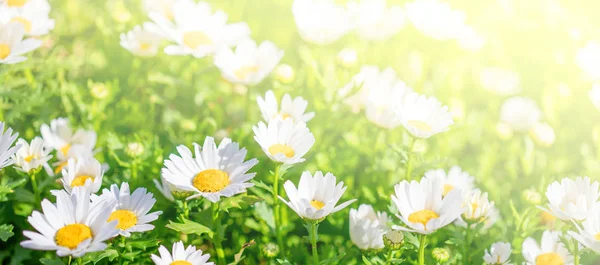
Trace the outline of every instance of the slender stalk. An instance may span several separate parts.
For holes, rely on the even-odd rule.
[[[40,202],[38,187],[36,177],[39,172],[40,171],[35,170],[31,173],[30,178],[31,176],[31,181],[34,197],[36,204],[39,202]]]
[[[79,265],[83,265],[84,263],[83,262],[83,258],[79,257],[81,258],[77,258],[77,264]]]
[[[226,264],[224,251],[222,245],[223,236],[222,231],[222,226],[221,221],[219,218],[219,210],[218,203],[213,203],[213,211],[212,218],[213,224],[216,228],[214,232],[214,239],[213,237],[214,245],[217,257],[217,264],[220,265],[224,265]]]
[[[184,218],[189,220],[189,215],[190,211],[187,200],[183,200],[183,216]]]
[[[313,264],[315,265],[319,265],[319,259],[317,246],[318,232],[318,223],[316,222],[309,222],[309,227],[308,225],[309,231],[309,235],[311,243],[312,251]]]
[[[411,175],[413,167],[413,163],[412,165],[413,159],[413,151],[416,140],[414,137],[410,136],[409,137],[410,141],[409,148],[407,156],[408,156],[407,161],[407,165],[405,177],[406,180],[410,180],[412,179]]]
[[[391,262],[393,255],[393,250],[390,248],[389,248],[387,253],[386,256],[386,260],[385,264],[388,265],[386,264],[391,264]]]
[[[469,264],[469,249],[471,242],[470,234],[471,230],[471,225],[468,221],[467,223],[467,227],[465,233],[465,243],[463,249],[463,263],[465,264]]]
[[[425,251],[426,239],[426,235],[420,235],[419,253],[418,262],[419,265],[425,265]]]
[[[68,265],[71,265],[72,260],[72,256],[69,256],[68,263]]]
[[[579,247],[579,243],[575,240],[573,240],[574,246],[573,253],[574,261],[574,265],[580,265],[580,258]]]
[[[279,198],[278,199],[279,191],[279,183],[280,175],[279,177],[280,172],[281,164],[277,164],[274,172],[273,189],[273,209],[274,213],[275,231],[276,238],[277,242],[280,252],[281,256],[285,256],[285,247],[280,229],[281,225],[281,214]]]

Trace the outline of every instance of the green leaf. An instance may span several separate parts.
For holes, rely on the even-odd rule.
[[[273,210],[269,207],[267,205],[265,202],[258,202],[260,203],[256,203],[255,207],[256,215],[266,223],[271,229],[275,229],[275,225],[274,216]]]
[[[219,209],[228,213],[230,208],[237,208],[241,209],[243,205],[247,205],[248,206],[258,202],[263,201],[263,199],[253,195],[242,194],[242,195],[226,198],[222,200],[219,206]]]
[[[210,228],[195,222],[191,221],[192,220],[182,219],[183,223],[178,223],[171,221],[169,221],[169,223],[166,227],[181,233],[186,234],[195,234],[200,236],[206,233],[209,237],[213,237],[213,232]]]
[[[101,261],[101,260],[106,258],[111,262],[119,257],[119,253],[114,249],[106,249],[104,250],[105,251],[88,254],[86,255],[86,259],[88,256],[92,260],[94,264],[96,264]]]
[[[43,258],[39,260],[42,264],[47,265],[66,265],[59,259],[53,259]]]
[[[155,239],[153,240],[145,240],[137,241],[127,242],[127,245],[133,248],[140,249],[145,251],[148,247],[149,248],[155,247],[159,245],[159,241]]]
[[[272,195],[273,191],[272,187],[268,185],[261,181],[257,181],[253,180],[252,183],[256,186],[254,187],[260,188],[269,192],[270,192]]]
[[[13,225],[9,224],[2,224],[4,225],[0,225],[0,240],[4,241],[5,242],[11,237],[14,235],[13,230]]]
[[[364,263],[364,264],[368,265],[372,265],[373,263],[368,260],[368,258],[366,258],[363,254],[362,259]]]

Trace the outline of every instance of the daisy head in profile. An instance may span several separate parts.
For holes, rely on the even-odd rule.
[[[25,35],[26,28],[21,23],[15,22],[11,22],[9,23],[0,23],[0,64],[13,64],[25,61],[28,58],[22,55],[29,52],[30,52],[41,46],[42,41],[34,38],[23,39]]]
[[[314,135],[309,130],[305,123],[296,123],[291,119],[287,119],[283,120],[279,118],[270,121],[268,124],[261,122],[252,128],[255,134],[254,139],[258,142],[262,149],[269,158],[275,162],[284,164],[291,165],[303,162],[305,159],[303,158],[313,145],[315,141]]]
[[[242,41],[236,46],[235,50],[227,47],[222,49],[217,52],[214,58],[214,62],[221,72],[224,79],[234,84],[249,85],[257,85],[270,74],[277,65],[283,56],[284,52],[273,43],[269,41],[265,41],[258,45],[253,39],[247,39]]]
[[[350,237],[353,243],[361,250],[379,250],[384,248],[384,235],[391,229],[388,227],[389,219],[387,213],[383,212],[376,212],[371,205],[362,204],[356,209],[351,209],[349,214],[350,222]]]
[[[98,200],[91,202],[89,193],[85,188],[75,187],[70,195],[64,190],[54,192],[56,203],[52,203],[46,199],[42,203],[42,213],[35,211],[28,217],[28,221],[36,231],[23,231],[23,235],[28,239],[20,243],[22,247],[31,249],[56,251],[58,256],[67,256],[80,257],[90,252],[103,251],[108,245],[104,242],[118,234],[117,221],[107,222],[115,202],[106,200]]]
[[[254,185],[248,181],[255,177],[255,173],[248,173],[247,171],[259,162],[256,158],[245,161],[247,152],[245,148],[240,149],[239,144],[228,138],[224,138],[217,147],[213,137],[206,137],[203,146],[193,142],[194,150],[194,154],[190,149],[183,145],[176,147],[179,155],[171,154],[168,159],[164,161],[164,166],[162,170],[162,176],[166,181],[177,189],[192,194],[186,199],[191,199],[199,197],[203,197],[212,202],[217,202],[222,197],[230,197],[246,191],[246,189]]]
[[[455,189],[459,190],[463,193],[463,197],[467,195],[475,186],[474,181],[476,179],[467,172],[462,170],[460,166],[454,166],[446,172],[444,169],[438,169],[426,171],[424,175],[428,178],[441,178],[443,185],[443,196],[447,195],[451,191]]]
[[[442,228],[456,220],[463,212],[461,205],[463,199],[462,194],[459,190],[452,190],[443,197],[443,184],[441,178],[429,178],[423,177],[420,182],[414,181],[409,182],[405,180],[395,186],[395,193],[392,197],[392,201],[400,212],[398,216],[401,220],[409,228],[401,227],[397,227],[400,229],[415,232],[421,234],[430,234]]]
[[[117,226],[121,235],[128,237],[134,232],[143,232],[153,230],[154,226],[149,223],[156,220],[163,211],[149,212],[154,205],[156,201],[151,193],[144,188],[138,188],[131,194],[128,182],[123,182],[120,187],[116,184],[112,184],[109,189],[104,189],[100,196],[92,196],[93,201],[98,200],[115,201],[111,214],[107,217],[107,222],[118,221]]]
[[[69,120],[66,118],[58,118],[51,121],[50,125],[44,124],[41,126],[40,131],[46,145],[51,148],[55,149],[63,155],[67,155],[71,147],[75,145],[80,145],[92,151],[96,145],[97,137],[96,133],[92,130],[78,129],[75,131],[71,128]]]
[[[136,56],[147,57],[155,56],[158,52],[160,44],[162,40],[162,36],[158,34],[151,30],[154,25],[148,22],[140,26],[135,26],[130,32],[124,33],[120,35],[120,45],[127,50]]]
[[[204,254],[202,250],[196,249],[196,247],[191,245],[186,248],[181,240],[173,244],[171,254],[165,246],[161,245],[158,249],[160,256],[153,254],[152,253],[151,258],[155,265],[214,265],[213,261],[212,263],[207,261],[211,258],[209,254]]]
[[[5,167],[12,165],[14,163],[14,159],[13,155],[20,149],[20,145],[12,146],[18,136],[18,132],[13,134],[13,130],[9,127],[5,130],[5,123],[0,121],[0,170]]]
[[[600,197],[599,187],[600,185],[598,181],[593,181],[588,177],[578,177],[574,179],[568,178],[563,178],[560,182],[556,181],[550,184],[546,191],[546,196],[548,200],[547,208],[540,208],[560,219],[566,221],[575,220],[580,221],[586,218],[586,217]]]
[[[74,158],[69,159],[68,166],[62,170],[62,176],[61,181],[66,191],[70,193],[74,187],[85,187],[91,193],[95,193],[99,191],[101,187],[104,172],[100,163],[92,157],[88,157],[86,158],[82,158],[78,160],[72,159]]]
[[[336,177],[330,173],[323,174],[321,171],[316,171],[314,175],[307,171],[303,171],[297,188],[289,179],[284,184],[284,188],[288,197],[289,201],[287,201],[280,196],[278,197],[302,218],[307,220],[318,221],[322,220],[331,214],[342,210],[357,199],[352,199],[338,205],[337,204],[347,188],[342,181],[336,184]]]
[[[268,90],[265,94],[264,98],[260,96],[257,97],[257,101],[262,114],[262,116],[265,122],[270,122],[271,120],[279,118],[283,120],[287,119],[291,119],[296,123],[301,122],[306,123],[314,117],[314,112],[305,112],[309,102],[300,96],[293,98],[288,94],[284,94],[281,100],[281,104],[280,105],[272,90]]]
[[[443,132],[448,130],[450,125],[454,123],[453,119],[448,107],[443,105],[434,97],[430,97],[412,92],[407,95],[397,111],[400,120],[405,129],[414,136],[420,138],[428,138],[438,133]]]
[[[512,251],[511,244],[507,242],[497,242],[492,244],[490,248],[485,250],[485,253],[483,258],[486,265],[512,265],[510,262],[510,256]]]
[[[342,37],[352,29],[353,25],[350,13],[344,6],[339,5],[332,0],[294,0],[292,6],[292,10],[298,31],[303,40],[307,42],[319,45],[324,45],[332,43],[336,41]]]
[[[49,153],[50,149],[45,146],[43,140],[39,137],[35,137],[30,143],[23,139],[22,138],[17,141],[17,143],[20,147],[17,152],[13,155],[13,159],[15,162],[15,167],[20,171],[28,173],[36,171],[40,169],[47,164],[47,162],[53,157]]]

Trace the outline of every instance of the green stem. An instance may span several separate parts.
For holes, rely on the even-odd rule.
[[[189,220],[189,215],[190,211],[187,200],[183,200],[183,216],[184,218]]]
[[[69,256],[68,263],[68,265],[71,265],[72,260],[72,256]]]
[[[315,265],[319,265],[319,259],[317,246],[318,234],[318,223],[316,222],[310,222],[309,225],[309,235],[311,243],[312,249],[313,264]]]
[[[579,243],[575,240],[573,240],[574,246],[573,254],[574,260],[574,265],[580,265],[580,258],[579,247]]]
[[[413,155],[414,143],[415,145],[416,140],[414,137],[410,136],[410,140],[409,148],[407,156],[408,156],[407,161],[407,165],[405,177],[405,180],[412,180],[411,175],[413,167],[412,159]]]
[[[84,263],[83,262],[83,258],[79,257],[81,258],[77,258],[77,264],[79,265],[83,265]]]
[[[213,240],[217,257],[217,264],[220,265],[224,265],[226,264],[224,251],[222,245],[223,236],[222,231],[222,226],[221,221],[219,218],[219,208],[218,203],[213,203],[213,210],[212,219],[213,223],[216,227]]]
[[[38,173],[38,172],[33,171],[35,172],[32,172],[30,176],[31,176],[31,180],[34,197],[36,204],[39,202],[40,202],[38,187],[36,177]]]
[[[274,174],[273,187],[273,209],[274,213],[275,231],[276,239],[282,258],[285,254],[285,247],[280,229],[281,225],[281,214],[279,198],[278,199],[279,191],[279,183],[280,175],[279,177],[280,172],[281,164],[277,164]]]
[[[463,258],[464,264],[469,264],[469,249],[471,242],[470,234],[471,229],[470,228],[471,225],[468,221],[467,223],[467,227],[465,233],[465,243],[463,249]]]
[[[417,264],[421,265],[425,265],[425,251],[426,239],[426,235],[420,235],[419,253],[419,257],[418,259],[419,263]]]
[[[389,248],[387,253],[386,256],[386,260],[385,264],[388,265],[386,264],[391,264],[391,262],[393,255],[393,250],[390,248]]]

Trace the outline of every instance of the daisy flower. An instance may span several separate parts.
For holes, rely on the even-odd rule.
[[[583,70],[587,77],[592,80],[600,80],[600,43],[593,41],[588,41],[585,47],[579,49],[576,55],[575,61],[579,68]]]
[[[28,5],[27,8],[14,8],[0,7],[0,24],[4,24],[12,22],[19,23],[22,25],[27,36],[39,36],[48,34],[50,30],[54,29],[55,25],[54,20],[49,18],[50,9],[48,3],[44,3],[43,1],[31,1],[33,2],[37,2],[36,4]]]
[[[165,17],[170,20],[172,20],[174,15],[173,14],[173,7],[176,0],[142,0],[142,4],[144,9],[148,14],[151,13],[157,13]]]
[[[420,138],[428,138],[438,133],[443,132],[448,130],[450,125],[454,123],[452,115],[449,111],[448,106],[444,106],[434,97],[429,97],[412,92],[405,96],[403,104],[401,104],[397,111],[401,122],[405,129],[414,136]]]
[[[147,57],[155,56],[158,52],[160,42],[162,41],[162,37],[147,28],[152,24],[147,22],[142,25],[144,26],[136,26],[130,31],[125,34],[120,34],[120,45],[124,48],[129,51],[133,54],[138,56]]]
[[[36,8],[42,13],[49,13],[50,11],[50,6],[47,0],[0,0],[0,7],[10,8],[15,9],[31,9]]]
[[[194,142],[194,155],[187,146],[181,145],[177,147],[179,155],[171,154],[168,160],[164,160],[164,166],[162,170],[162,176],[165,180],[176,188],[183,191],[193,193],[187,199],[191,199],[202,196],[212,202],[217,202],[222,197],[230,197],[236,194],[245,192],[247,188],[252,187],[254,184],[247,182],[254,177],[256,173],[247,173],[248,170],[259,162],[256,158],[244,162],[247,152],[245,148],[240,149],[239,144],[225,137],[217,147],[213,137],[206,137],[202,147]]]
[[[309,171],[304,171],[301,176],[298,186],[298,188],[289,180],[284,183],[284,188],[288,197],[289,202],[279,196],[279,198],[299,215],[302,219],[317,220],[321,220],[325,218],[330,214],[337,212],[341,210],[357,199],[352,199],[336,206],[336,205],[347,188],[342,181],[336,184],[336,177],[330,173],[323,174],[321,171],[316,171],[313,176]]]
[[[83,145],[79,144],[75,144],[68,147],[68,151],[65,155],[61,152],[56,153],[58,161],[52,164],[55,168],[54,173],[57,174],[61,172],[68,165],[70,160],[77,161],[81,159],[94,159],[94,151]]]
[[[74,187],[84,187],[91,193],[95,193],[99,191],[102,184],[103,172],[100,162],[92,157],[88,157],[77,160],[73,159],[74,158],[69,159],[68,166],[62,170],[62,176],[61,181],[65,190],[69,193],[71,193]]]
[[[81,145],[92,151],[96,143],[97,137],[96,133],[91,130],[78,129],[74,134],[67,118],[58,118],[51,121],[50,125],[43,124],[40,129],[41,134],[45,141],[46,145],[56,150],[63,155],[67,155],[70,149],[74,145]]]
[[[130,236],[132,232],[141,232],[153,230],[154,226],[148,223],[155,221],[163,211],[159,211],[148,213],[154,205],[156,201],[152,193],[147,192],[146,188],[138,188],[131,194],[128,182],[123,182],[120,187],[116,184],[111,184],[110,189],[104,189],[100,196],[92,196],[93,201],[97,200],[116,201],[110,215],[107,219],[109,223],[114,220],[118,221],[117,227],[120,234],[126,237]]]
[[[155,265],[214,265],[214,262],[208,262],[210,255],[208,254],[203,254],[202,250],[196,250],[196,247],[191,245],[185,248],[183,243],[184,242],[180,241],[173,244],[172,249],[172,255],[162,244],[159,248],[160,257],[156,255],[152,254],[151,258]]]
[[[593,208],[588,214],[585,220],[582,221],[581,225],[576,225],[578,231],[568,231],[569,235],[583,245],[597,253],[600,253],[600,203],[596,202]]]
[[[600,197],[599,188],[600,184],[596,181],[592,182],[590,178],[586,176],[587,177],[578,177],[574,180],[567,178],[563,178],[561,182],[555,181],[549,185],[546,191],[546,196],[549,202],[546,209],[540,207],[540,208],[550,213],[556,217],[564,221],[575,220],[579,221],[584,219],[593,207]]]
[[[449,4],[436,0],[416,0],[405,5],[405,9],[406,15],[415,28],[425,35],[438,40],[446,40],[456,38],[465,26],[466,15],[461,11],[453,10]]]
[[[173,22],[163,14],[154,12],[149,14],[150,19],[154,21],[164,36],[177,44],[167,46],[164,51],[167,55],[192,55],[197,58],[201,58],[210,55],[223,48],[234,46],[240,41],[249,37],[250,30],[246,23],[241,23],[227,24],[228,15],[219,9],[213,13],[209,4],[205,2],[200,2],[196,3],[191,0],[177,0],[173,6]]]
[[[30,172],[39,169],[47,163],[52,157],[49,153],[50,151],[44,146],[44,142],[41,137],[36,137],[29,143],[23,139],[19,139],[16,144],[20,146],[18,151],[13,155],[13,160],[15,161],[15,165],[18,170],[29,173]]]
[[[493,244],[492,244],[490,250],[486,249],[483,257],[485,264],[490,265],[511,265],[510,260],[510,256],[512,251],[511,244],[507,242],[498,242]]]
[[[344,103],[353,109],[354,112],[358,112],[366,106],[368,94],[371,89],[386,87],[392,87],[397,82],[396,73],[392,68],[388,68],[381,70],[376,66],[362,66],[358,74],[352,77],[351,81],[343,87],[338,90],[338,95],[344,98]],[[357,88],[358,88],[357,92],[351,95],[349,95]]]
[[[254,138],[268,157],[275,162],[291,165],[305,161],[303,157],[313,145],[315,141],[314,135],[309,130],[305,123],[296,123],[291,119],[276,119],[271,121],[266,125],[262,121],[257,126],[253,126],[253,130],[255,134]]]
[[[294,0],[292,7],[292,11],[300,36],[307,42],[319,45],[324,45],[332,43],[339,39],[353,28],[352,21],[350,14],[343,6],[338,5],[332,0]]]
[[[25,27],[20,23],[11,22],[11,23],[4,24],[0,23],[0,64],[15,64],[24,61],[28,58],[22,55],[38,48],[42,44],[41,40],[31,38],[23,40],[25,32]]]
[[[414,181],[409,182],[405,180],[395,186],[395,194],[391,197],[400,214],[397,216],[410,228],[398,227],[398,229],[414,232],[421,234],[430,234],[449,224],[458,218],[463,212],[461,205],[463,198],[461,192],[457,190],[453,190],[443,197],[443,184],[440,178],[422,178],[420,182]]]
[[[594,84],[592,88],[589,92],[588,94],[590,99],[595,106],[596,108],[600,110],[600,84]]]
[[[356,209],[351,209],[349,214],[350,218],[350,223],[349,227],[350,231],[350,237],[353,243],[361,250],[376,250],[384,248],[384,244],[383,237],[389,229],[388,224],[390,220],[385,212],[375,212],[371,205],[362,204]]]
[[[494,202],[489,202],[487,193],[482,193],[479,189],[475,189],[470,191],[468,196],[464,198],[462,205],[464,211],[460,218],[469,222],[473,222],[477,223],[485,221],[491,213],[491,211],[494,207]]]
[[[0,122],[0,170],[5,167],[12,165],[14,161],[12,156],[20,149],[21,145],[12,146],[18,136],[18,133],[12,134],[13,130],[9,127],[4,131],[5,126],[5,122]]]
[[[387,39],[398,33],[406,24],[405,18],[401,6],[395,6],[387,7],[387,0],[360,0],[358,1],[349,3],[349,11],[353,16],[355,22],[356,20],[356,31],[360,38],[367,40],[374,40],[379,41]]]
[[[475,178],[467,172],[462,170],[460,166],[453,166],[447,173],[442,169],[430,170],[425,172],[424,176],[428,178],[440,178],[443,184],[443,196],[445,196],[451,191],[455,189],[459,189],[462,193],[464,198],[475,187],[474,182]]]
[[[548,231],[544,231],[541,240],[541,245],[534,239],[530,237],[526,238],[522,246],[522,253],[527,265],[552,264],[558,264],[573,265],[573,258],[560,240],[561,232]]]
[[[394,79],[386,83],[384,78],[376,85],[373,83],[367,85],[375,85],[373,86],[363,86],[363,89],[368,89],[365,96],[365,113],[368,120],[380,127],[387,129],[394,129],[402,124],[400,117],[397,112],[406,96],[414,91],[402,81]]]
[[[279,106],[277,99],[272,90],[268,90],[263,98],[259,96],[257,98],[257,102],[261,111],[264,121],[269,122],[277,118],[284,119],[291,119],[295,122],[301,122],[305,123],[311,120],[314,116],[314,112],[305,113],[306,109],[308,105],[308,101],[299,96],[292,99],[289,94],[284,94],[281,101],[281,106]]]
[[[539,123],[542,114],[535,101],[531,99],[517,96],[508,99],[502,104],[500,112],[500,118],[501,122],[510,126],[514,130],[520,132],[526,132],[530,130],[535,124]]]
[[[34,210],[28,221],[38,232],[24,231],[23,235],[29,239],[20,243],[21,247],[39,250],[55,250],[58,256],[67,256],[80,257],[90,252],[102,251],[107,247],[106,240],[118,235],[118,231],[116,227],[117,222],[106,222],[115,201],[98,200],[94,202],[90,202],[90,194],[83,188],[75,188],[70,195],[66,191],[61,190],[54,193],[57,200],[56,205],[45,199],[41,202],[43,213]]]
[[[495,67],[491,67],[482,69],[479,75],[481,85],[484,89],[495,93],[499,95],[506,96],[515,95],[521,91],[520,80],[519,74],[513,71],[501,68]]]
[[[223,78],[230,82],[235,84],[252,85],[256,85],[261,82],[264,78],[272,72],[283,56],[284,52],[273,43],[269,41],[264,41],[259,45],[253,40],[247,39],[242,41],[236,46],[235,51],[229,48],[224,48],[217,52],[214,59],[214,64],[218,67],[222,74]]]

